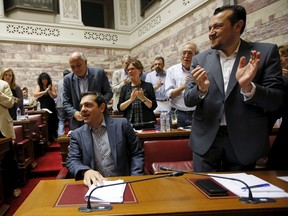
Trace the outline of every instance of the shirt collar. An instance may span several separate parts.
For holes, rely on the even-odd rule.
[[[182,68],[182,71],[188,73],[192,70],[191,69],[192,66],[190,64],[190,69],[188,70],[182,65],[181,64]]]
[[[154,71],[156,72],[156,76],[165,76],[166,75],[166,71],[164,69],[163,72],[161,75],[155,70]]]
[[[99,128],[100,128],[103,127],[106,129],[107,128],[105,118],[103,118],[103,120],[100,126],[100,127],[98,128],[94,128],[90,127],[90,130],[93,131],[98,129],[99,131]]]
[[[235,58],[239,50],[240,44],[241,44],[241,40],[239,40],[239,42],[236,48],[233,53],[229,56],[225,56],[227,55],[221,50],[217,50],[217,52],[219,55],[220,56],[223,58]]]
[[[87,69],[85,75],[83,78],[78,76],[75,76],[79,79],[82,80],[86,80],[88,75],[88,67]]]

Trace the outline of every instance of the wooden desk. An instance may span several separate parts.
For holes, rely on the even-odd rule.
[[[82,184],[82,180],[76,182],[72,179],[58,180],[44,180],[40,182],[15,213],[14,216],[33,216],[67,215],[71,216],[90,215],[169,215],[176,215],[180,216],[189,215],[268,215],[287,215],[288,211],[288,198],[277,198],[275,203],[247,204],[241,203],[237,197],[229,198],[217,198],[209,199],[186,179],[189,178],[203,178],[203,177],[190,174],[185,174],[184,176],[176,177],[170,177],[134,183],[131,184],[138,203],[112,204],[113,208],[111,211],[107,211],[88,213],[82,213],[78,212],[78,205],[63,207],[54,207],[57,200],[65,185],[69,183]],[[259,171],[251,173],[288,191],[288,183],[276,178],[276,175],[287,175],[288,172],[277,173],[273,171]],[[133,180],[142,178],[146,178],[149,176],[131,176],[127,177],[115,177],[109,179],[116,179],[120,178],[126,180]]]
[[[162,132],[148,131],[141,133],[136,133],[136,134],[139,138],[140,143],[142,144],[147,140],[160,140],[188,138],[189,138],[191,131],[190,131],[178,129],[168,132]],[[66,160],[68,152],[68,148],[70,140],[66,133],[65,134],[58,137],[56,141],[60,144],[60,153],[62,157],[62,165],[65,166],[66,166]]]
[[[40,114],[41,114],[42,119],[42,123],[45,124],[49,125],[48,124],[48,120],[49,114],[47,111],[43,110],[29,110],[25,112],[29,115]]]
[[[2,176],[2,164],[1,166],[2,160],[5,154],[9,149],[9,143],[13,140],[10,138],[0,138],[0,214],[1,216],[5,214],[9,207],[7,204],[4,204],[5,198],[4,196]]]
[[[146,131],[138,133],[135,134],[139,137],[140,142],[143,142],[147,140],[161,140],[177,138],[177,139],[186,138],[186,139],[190,137],[191,131],[191,130],[176,129],[168,132],[162,132],[156,131],[156,132],[152,130],[153,131]]]
[[[24,105],[25,112],[26,111],[36,110],[37,108],[37,106],[32,106]]]

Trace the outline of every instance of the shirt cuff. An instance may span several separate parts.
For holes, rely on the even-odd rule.
[[[243,92],[242,87],[240,92],[244,97],[244,101],[246,101],[250,99],[255,95],[256,87],[254,83],[252,82],[251,81],[252,86],[252,90],[249,92]]]
[[[203,93],[199,91],[198,90],[198,95],[200,99],[206,98],[205,97],[208,92],[207,90],[205,93]]]

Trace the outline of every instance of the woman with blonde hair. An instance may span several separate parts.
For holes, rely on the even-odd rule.
[[[19,108],[21,109],[21,115],[24,115],[23,96],[22,90],[21,90],[20,86],[16,84],[16,78],[14,73],[12,69],[11,68],[8,68],[4,69],[1,75],[1,79],[5,81],[9,84],[11,90],[14,97],[14,106],[8,110],[13,120],[16,120],[17,118],[16,110]]]

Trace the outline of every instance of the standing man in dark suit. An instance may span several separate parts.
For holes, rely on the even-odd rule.
[[[186,106],[196,106],[192,122],[192,131],[189,143],[193,151],[193,158],[194,170],[198,172],[225,171],[254,170],[257,159],[267,152],[269,144],[268,118],[266,112],[277,110],[283,102],[283,81],[281,75],[281,65],[277,46],[265,43],[251,43],[244,41],[240,37],[244,30],[246,21],[246,9],[239,5],[228,5],[216,9],[209,23],[209,37],[211,44],[211,49],[201,53],[193,58],[192,67],[192,79],[186,88],[184,97]]]
[[[110,101],[113,95],[108,79],[105,72],[102,68],[95,68],[87,67],[87,60],[84,54],[79,52],[73,52],[69,59],[69,62],[71,69],[74,72],[66,76],[65,76],[63,85],[64,89],[63,100],[63,106],[65,110],[70,118],[70,130],[73,130],[83,125],[83,118],[81,115],[79,110],[80,98],[81,93],[88,91],[97,91],[101,93],[104,97],[107,103]]]
[[[67,167],[69,171],[76,179],[80,179],[84,178],[84,184],[91,187],[91,181],[94,184],[102,184],[104,177],[112,176],[143,175],[144,159],[144,153],[143,148],[139,145],[139,140],[129,122],[126,118],[111,118],[108,113],[107,108],[106,101],[100,93],[96,92],[87,92],[82,95],[80,106],[81,108],[81,115],[85,123],[83,126],[75,130],[71,134],[70,143],[70,147],[67,160]]]

